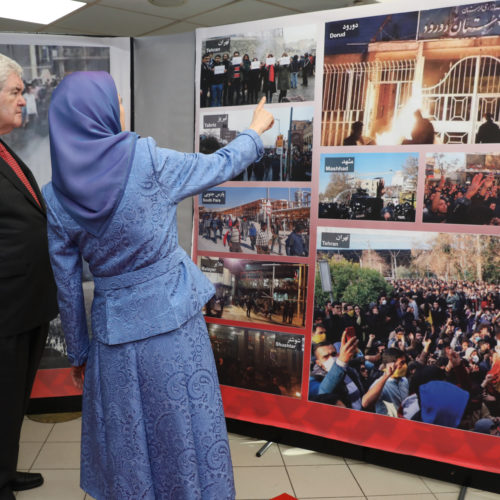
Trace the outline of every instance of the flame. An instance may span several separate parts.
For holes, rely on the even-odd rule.
[[[425,114],[422,108],[423,99],[422,98],[422,93],[420,88],[416,89],[414,88],[412,95],[405,105],[401,108],[392,121],[391,128],[386,132],[380,134],[376,134],[376,145],[397,145],[402,144],[405,139],[411,140],[411,133],[416,121],[414,114],[419,108]]]

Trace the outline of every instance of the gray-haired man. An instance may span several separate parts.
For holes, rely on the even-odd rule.
[[[40,474],[16,472],[20,432],[35,376],[44,347],[49,321],[57,315],[56,293],[48,253],[45,206],[38,186],[30,170],[0,138],[0,409],[0,500],[14,500],[13,491],[30,489],[41,485],[44,481]],[[26,103],[23,94],[22,68],[13,60],[0,53],[0,135],[7,134],[22,124],[22,111]]]

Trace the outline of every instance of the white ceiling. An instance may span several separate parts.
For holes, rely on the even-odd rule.
[[[79,0],[87,3],[83,7],[47,26],[39,24],[19,22],[0,17],[0,31],[68,34],[121,36],[132,37],[169,34],[193,31],[198,27],[215,26],[282,16],[300,13],[373,3],[378,0],[185,0],[182,5],[174,7],[160,7],[152,5],[148,0]]]

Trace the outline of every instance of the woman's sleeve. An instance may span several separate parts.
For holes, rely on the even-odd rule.
[[[49,251],[51,263],[57,287],[57,296],[62,326],[66,341],[68,358],[72,366],[81,366],[86,362],[89,348],[89,342],[82,284],[82,257],[76,244],[71,240],[49,205],[47,210]]]
[[[156,148],[156,157],[153,162],[158,182],[163,186],[169,199],[176,203],[187,197],[200,193],[209,188],[230,180],[235,177],[253,163],[259,160],[263,154],[263,144],[258,134],[252,130],[247,129],[226,146],[211,154],[190,153],[181,153],[168,149]]]

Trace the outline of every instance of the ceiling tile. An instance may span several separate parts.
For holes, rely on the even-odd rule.
[[[100,0],[99,5],[108,6],[125,9],[146,14],[176,19],[184,19],[222,6],[232,2],[235,0],[186,0],[186,3],[180,6],[172,7],[160,7],[152,5],[148,0]]]
[[[201,25],[180,21],[182,22],[176,22],[163,27],[158,30],[148,33],[147,32],[147,36],[154,36],[159,35],[180,33],[193,31],[197,28],[202,27]]]
[[[296,9],[303,12],[308,12],[333,9],[340,8],[353,5],[354,0],[306,0],[308,1],[300,0],[266,0],[273,4],[274,4],[292,9]]]
[[[42,24],[38,24],[26,22],[3,18],[0,18],[0,31],[23,32],[35,32],[39,30],[45,26]]]
[[[94,33],[112,36],[136,36],[159,28],[166,25],[165,18],[161,18],[157,16],[146,15],[97,5],[92,5],[63,19],[62,24],[67,28],[81,31],[81,33]]]
[[[192,21],[209,26],[213,26],[251,21],[261,19],[283,16],[298,13],[295,11],[282,7],[260,2],[257,0],[242,0],[239,2],[231,4],[211,12],[193,17],[190,21]]]
[[[66,27],[57,24],[53,24],[40,30],[40,33],[54,34],[67,35],[102,35],[102,33],[98,33],[93,31],[84,31],[80,29],[75,29]]]

